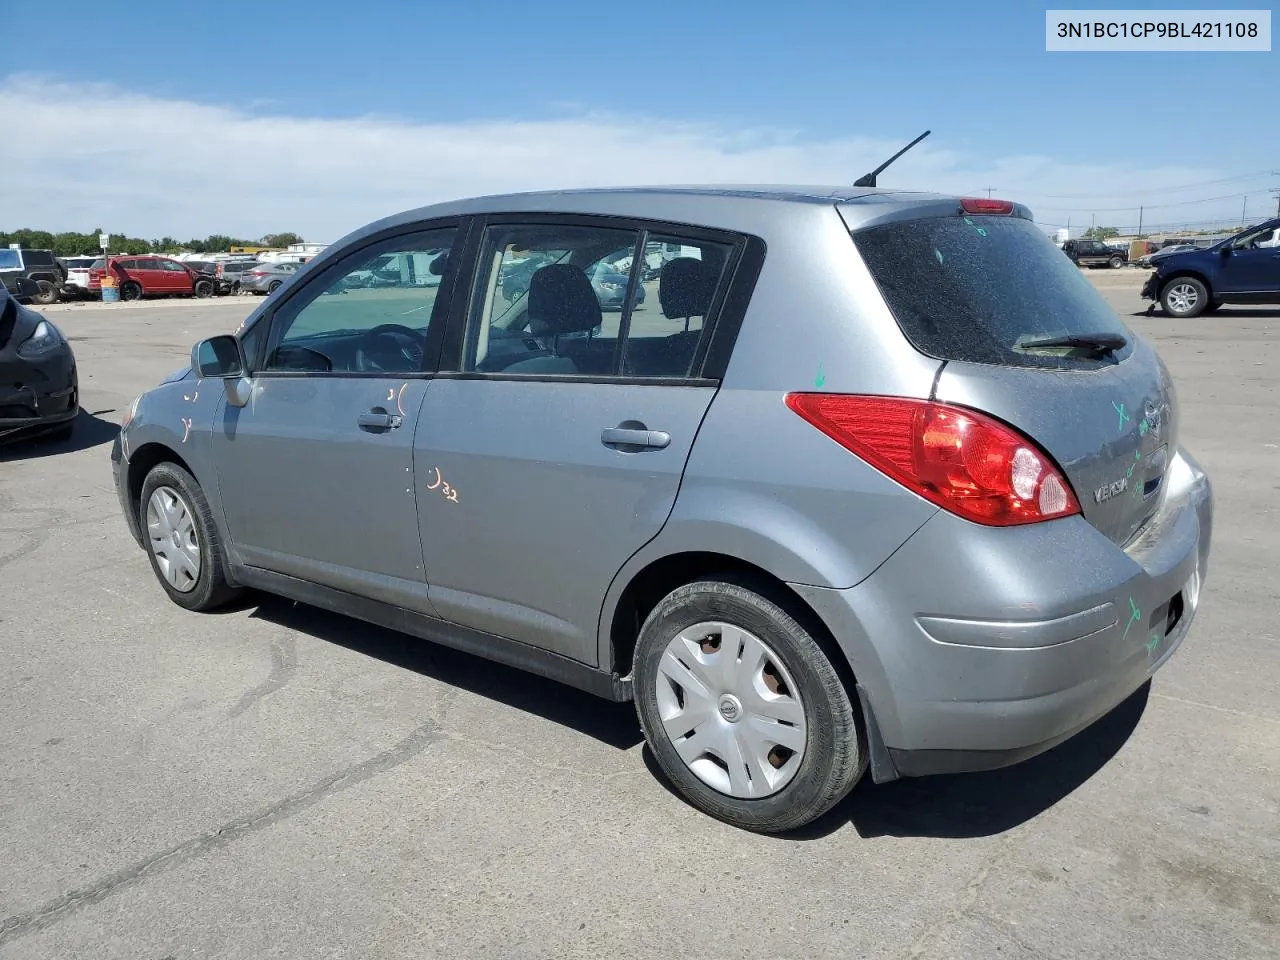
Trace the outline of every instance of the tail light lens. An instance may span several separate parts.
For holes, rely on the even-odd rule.
[[[984,525],[1007,526],[1043,521],[1080,513],[1080,506],[1066,478],[1037,445],[1007,425],[974,410],[920,399],[816,393],[792,393],[785,397],[788,407],[836,442],[920,496],[961,517]]]
[[[962,198],[961,205],[964,213],[978,215],[1011,215],[1014,210],[1014,205],[1011,201],[987,198]]]

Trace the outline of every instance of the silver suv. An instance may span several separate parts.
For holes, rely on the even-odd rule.
[[[1167,369],[1151,346],[1128,329],[1016,203],[879,189],[721,188],[582,190],[494,197],[422,208],[373,223],[325,250],[231,335],[197,343],[189,366],[134,401],[112,456],[123,515],[170,599],[191,610],[211,609],[251,586],[488,657],[634,705],[659,767],[689,802],[724,821],[762,832],[793,829],[828,811],[869,770],[871,780],[993,768],[1031,757],[1081,730],[1140,688],[1183,641],[1196,612],[1209,552],[1213,500],[1207,477],[1178,442],[1178,409]],[[624,249],[634,250],[619,311],[605,312],[589,277]],[[377,285],[347,283],[390,255],[414,266]],[[683,251],[646,281],[644,252],[655,242]],[[538,260],[527,287],[503,292],[510,264]]]

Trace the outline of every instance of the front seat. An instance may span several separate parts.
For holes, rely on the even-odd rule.
[[[572,358],[559,353],[559,337],[565,334],[590,332],[600,325],[603,319],[602,309],[593,287],[583,270],[570,264],[552,264],[540,268],[531,276],[527,298],[530,331],[533,336],[542,339],[550,338],[551,356],[541,356],[519,361],[505,368],[504,372],[533,374],[575,374],[580,371]]]
[[[706,263],[699,259],[691,257],[678,257],[667,262],[661,272],[659,282],[659,300],[663,314],[670,319],[684,319],[687,333],[692,316],[706,316],[715,288],[716,277]]]

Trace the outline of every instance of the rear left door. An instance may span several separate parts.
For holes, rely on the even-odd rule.
[[[717,306],[744,242],[738,238],[595,219],[594,218],[493,218],[483,225],[469,307],[456,313],[441,371],[429,386],[414,452],[420,523],[432,605],[442,618],[596,665],[598,620],[607,587],[629,557],[660,532],[674,504],[688,455],[718,382],[702,376],[702,359]],[[661,277],[649,282],[643,304],[637,304],[644,245],[647,238],[692,244],[705,259],[706,281],[660,305]],[[627,255],[633,256],[627,294],[616,310],[603,310],[587,271]],[[535,262],[528,285],[503,285],[512,263]]]

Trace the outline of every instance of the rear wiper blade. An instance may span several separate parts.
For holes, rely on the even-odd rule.
[[[1121,335],[1104,333],[1092,334],[1086,333],[1028,341],[1018,344],[1019,349],[1058,348],[1064,347],[1089,349],[1098,353],[1109,353],[1123,348],[1128,345],[1127,339]]]

